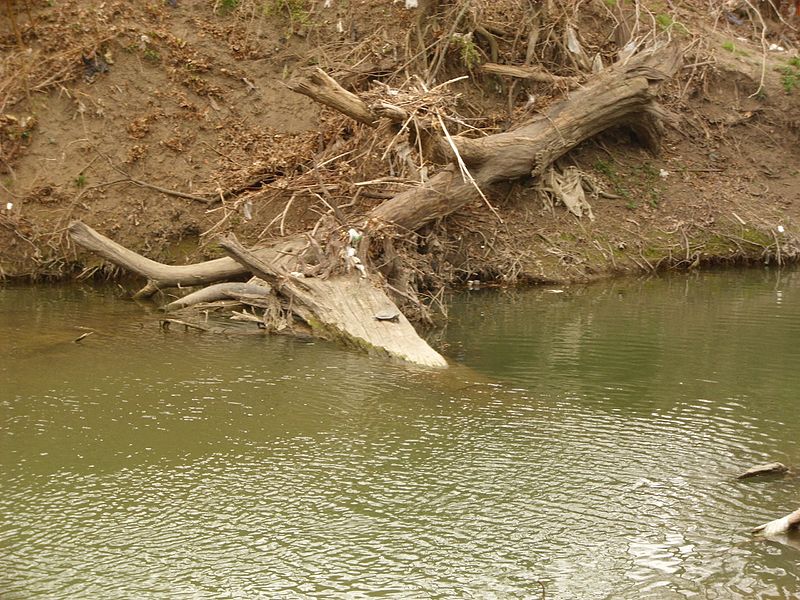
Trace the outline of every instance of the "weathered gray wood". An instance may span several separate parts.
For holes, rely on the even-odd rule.
[[[239,264],[227,257],[196,264],[172,266],[157,262],[142,256],[124,247],[79,221],[70,224],[68,231],[73,241],[83,247],[94,252],[113,263],[146,278],[158,287],[168,287],[180,285],[192,286],[200,285],[233,279],[245,273]]]
[[[766,536],[782,534],[792,531],[800,529],[800,509],[799,509],[783,517],[759,526],[752,530],[753,533],[760,533]]]
[[[370,110],[367,104],[355,94],[346,90],[336,81],[321,69],[316,68],[305,78],[292,79],[287,85],[292,91],[308,96],[321,103],[337,110],[359,122],[372,126],[376,123],[376,117]]]
[[[169,311],[185,308],[199,303],[230,299],[238,299],[244,296],[252,296],[265,297],[273,292],[269,286],[238,282],[227,282],[211,285],[186,295],[164,306],[164,310]]]
[[[479,189],[488,193],[495,184],[512,179],[541,175],[550,164],[585,140],[613,126],[628,125],[640,133],[651,148],[656,143],[658,119],[663,115],[655,101],[657,85],[678,70],[681,60],[679,47],[673,46],[642,53],[601,72],[580,89],[518,129],[477,139],[456,137],[454,143],[473,178],[468,182],[454,166],[445,169],[421,186],[409,189],[380,205],[367,214],[366,235],[388,224],[413,231],[432,221],[448,215],[481,198]],[[380,281],[342,275],[328,280],[314,278],[303,280],[288,276],[289,265],[309,242],[302,235],[285,239],[270,248],[248,251],[237,244],[222,243],[235,259],[227,258],[194,265],[169,266],[146,259],[109,240],[82,223],[73,223],[69,231],[75,242],[148,279],[147,294],[166,286],[207,284],[239,277],[248,270],[268,280],[280,293],[292,299],[292,310],[317,331],[361,347],[385,352],[420,364],[445,367],[446,361],[420,338],[403,316],[395,323],[373,319],[376,312],[396,308],[383,291]],[[319,69],[308,80],[296,81],[289,87],[374,127],[378,118],[362,99],[346,90]],[[435,146],[444,147],[441,138]]]
[[[272,264],[265,263],[238,243],[232,236],[220,241],[220,245],[235,259],[256,275],[269,282],[281,293],[290,299],[289,305],[294,313],[306,321],[317,335],[374,353],[383,354],[420,365],[434,367],[447,367],[447,361],[422,339],[408,320],[401,313],[396,321],[383,321],[375,319],[375,315],[387,311],[401,312],[386,294],[380,283],[370,278],[363,278],[355,273],[336,276],[326,280],[315,278],[298,278],[281,271]]]
[[[72,240],[79,245],[92,251],[115,264],[144,277],[148,280],[148,285],[136,295],[140,297],[152,295],[160,289],[179,286],[197,286],[240,278],[246,276],[248,271],[231,258],[227,257],[204,262],[185,265],[167,265],[147,258],[128,249],[98,232],[83,222],[76,221],[71,223],[68,230]],[[259,249],[255,252],[263,261],[286,261],[306,245],[301,238],[285,238],[273,247]]]
[[[758,476],[777,474],[783,474],[789,471],[788,467],[782,463],[778,462],[773,462],[752,467],[738,476],[737,479],[745,479]]]

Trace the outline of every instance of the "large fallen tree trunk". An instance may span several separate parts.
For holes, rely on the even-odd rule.
[[[445,134],[436,145],[440,153],[446,146],[459,166],[449,166],[423,184],[396,195],[366,214],[361,226],[368,239],[387,226],[413,232],[433,220],[444,217],[488,195],[495,184],[512,179],[539,176],[556,160],[583,141],[611,127],[629,126],[647,146],[655,149],[660,135],[660,119],[664,114],[655,101],[657,85],[674,74],[680,65],[680,51],[675,45],[659,49],[643,52],[598,74],[585,85],[551,107],[548,111],[515,130],[475,139]],[[380,314],[391,315],[397,308],[384,290],[384,280],[374,271],[360,278],[356,273],[302,279],[290,275],[303,260],[303,254],[313,245],[310,233],[281,239],[269,248],[248,251],[229,239],[222,244],[232,257],[194,265],[171,267],[150,261],[112,242],[82,223],[74,223],[69,230],[74,240],[111,261],[148,278],[148,285],[141,293],[149,293],[163,286],[200,284],[233,279],[252,272],[269,281],[294,314],[311,325],[317,333],[424,365],[443,366],[447,363],[418,336],[402,314],[395,322],[375,318]],[[308,81],[292,83],[292,88],[340,111],[371,127],[383,116],[394,114],[383,105],[369,105],[355,94],[346,91],[328,76],[317,72]],[[341,243],[333,260],[352,260],[341,253]]]

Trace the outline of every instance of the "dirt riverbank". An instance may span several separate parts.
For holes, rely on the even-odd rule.
[[[288,89],[287,80],[319,65],[350,89],[363,92],[382,86],[399,86],[418,69],[418,11],[390,1],[332,1],[105,2],[93,1],[35,2],[15,15],[21,46],[9,21],[4,22],[0,181],[0,272],[6,277],[112,276],[118,270],[71,244],[65,230],[77,218],[119,242],[154,259],[181,264],[221,255],[214,238],[230,230],[250,245],[311,228],[334,200],[352,220],[409,184],[396,170],[398,159],[375,147],[368,129]],[[676,38],[686,47],[682,71],[661,89],[661,101],[671,116],[658,155],[647,150],[625,129],[603,132],[558,161],[561,168],[578,167],[600,194],[589,198],[593,218],[575,216],[560,205],[547,205],[531,180],[516,180],[488,199],[497,215],[482,201],[423,230],[418,244],[420,277],[451,285],[473,280],[501,284],[544,281],[584,281],[616,274],[694,267],[711,262],[785,262],[795,260],[800,242],[800,60],[795,49],[798,22],[787,15],[769,20],[765,38],[754,15],[720,9],[712,13],[705,2],[689,2],[676,9],[651,1],[637,17],[659,36]],[[555,99],[569,93],[564,85],[510,80],[482,72],[484,62],[516,64],[525,56],[524,12],[512,2],[472,3],[460,21],[452,15],[458,5],[442,2],[432,37],[452,40],[427,60],[441,62],[440,81],[468,76],[450,86],[453,104],[468,126],[486,132],[505,129],[543,111]],[[614,57],[622,8],[599,0],[552,17],[541,29],[573,26],[588,56]],[[559,77],[582,76],[579,65],[556,61],[564,54],[541,45],[540,63]],[[338,159],[322,166],[317,158],[338,154],[330,149],[342,148]]]

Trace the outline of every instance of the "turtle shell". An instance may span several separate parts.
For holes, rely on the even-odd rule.
[[[381,321],[390,321],[395,322],[399,321],[400,312],[395,309],[387,309],[378,312],[374,315],[375,319]]]

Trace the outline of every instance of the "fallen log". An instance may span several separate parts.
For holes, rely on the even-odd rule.
[[[541,176],[553,162],[585,140],[611,127],[629,126],[648,147],[655,148],[660,137],[660,120],[665,112],[656,104],[656,86],[676,72],[680,64],[680,49],[675,45],[643,52],[596,75],[568,97],[554,104],[545,115],[540,115],[516,129],[476,139],[456,136],[436,144],[456,147],[460,166],[450,165],[421,185],[400,193],[365,214],[364,239],[380,239],[379,230],[389,227],[412,231],[486,197],[495,184],[518,178]],[[447,362],[420,337],[383,290],[384,284],[379,275],[338,274],[335,268],[330,278],[313,277],[301,278],[290,275],[308,252],[319,252],[320,245],[311,233],[281,239],[270,247],[249,251],[230,238],[221,243],[231,257],[193,265],[169,266],[141,257],[78,222],[69,227],[73,241],[148,279],[148,285],[137,294],[146,295],[162,287],[213,283],[238,278],[250,272],[268,281],[285,300],[284,307],[309,324],[318,335],[427,366],[445,366]],[[363,123],[374,127],[379,117],[360,97],[347,91],[322,71],[316,71],[308,82],[294,81],[292,88],[342,112]],[[331,245],[329,263],[336,264],[341,246]],[[376,318],[379,314],[397,312],[397,322]]]
[[[681,62],[680,49],[676,46],[668,46],[658,51],[650,51],[634,57],[626,63],[614,65],[597,75],[584,87],[553,105],[546,115],[539,116],[518,129],[477,139],[455,136],[453,140],[459,151],[469,154],[474,184],[464,180],[460,173],[453,168],[431,178],[426,185],[406,191],[376,207],[370,214],[371,218],[395,224],[413,231],[431,221],[457,211],[480,198],[479,187],[487,194],[494,184],[516,178],[540,176],[553,162],[584,141],[611,127],[631,126],[647,146],[654,148],[660,135],[659,121],[665,113],[656,102],[657,84],[670,77],[678,70]]]
[[[800,508],[790,514],[757,527],[752,530],[753,533],[759,533],[766,536],[777,535],[786,533],[800,529]]]
[[[539,67],[529,66],[506,65],[493,63],[486,63],[480,66],[480,71],[490,74],[545,83],[561,83],[572,89],[579,85],[579,79],[576,77],[563,77],[554,75]]]
[[[186,295],[164,306],[164,310],[169,311],[185,308],[201,303],[212,302],[220,300],[237,300],[243,297],[266,297],[271,294],[272,290],[269,286],[237,282],[228,282],[211,285]]]
[[[68,228],[71,239],[79,245],[101,256],[112,263],[122,267],[147,279],[147,285],[133,296],[138,298],[151,296],[159,290],[170,287],[203,285],[245,277],[248,271],[231,258],[226,257],[205,262],[185,265],[167,265],[147,258],[122,246],[80,221],[73,221]],[[275,261],[299,251],[305,246],[300,239],[289,238],[276,247],[259,249],[258,254],[262,260]]]
[[[383,354],[420,365],[432,367],[447,367],[447,361],[419,336],[411,324],[387,295],[380,282],[371,277],[361,277],[354,273],[339,275],[326,280],[318,278],[301,278],[279,272],[275,267],[262,261],[252,252],[245,249],[233,236],[220,241],[220,245],[238,262],[256,275],[269,282],[279,291],[288,297],[293,311],[309,324],[316,335],[373,353]],[[377,318],[385,312],[397,316],[391,319]]]

